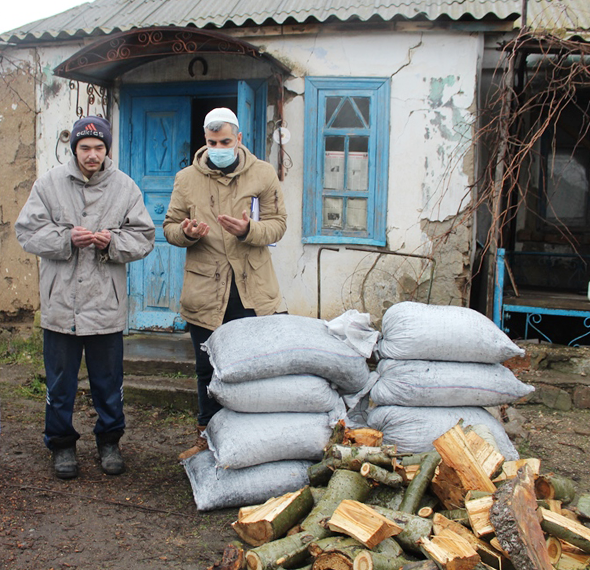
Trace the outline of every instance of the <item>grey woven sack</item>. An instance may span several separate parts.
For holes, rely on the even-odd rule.
[[[534,391],[534,387],[526,384],[517,379],[509,369],[500,364],[486,364],[480,363],[384,359],[378,362],[377,370],[379,379],[371,390],[370,395],[373,402],[378,405],[421,406],[440,406],[444,407],[465,406],[493,406],[510,403]]]
[[[211,418],[205,433],[209,447],[213,451],[217,465],[223,468],[238,469],[269,462],[294,459],[318,461],[322,459],[324,449],[332,433],[330,415],[326,413],[240,413],[223,408]]]
[[[224,407],[236,412],[253,413],[286,412],[319,413],[326,412],[338,409],[343,417],[346,411],[342,397],[333,389],[328,381],[318,376],[293,374],[239,383],[231,383],[223,382],[214,375],[208,389],[209,393]]]
[[[453,427],[462,419],[464,426],[480,424],[487,426],[494,438],[501,453],[506,460],[517,460],[519,456],[518,452],[510,440],[501,424],[485,409],[478,407],[414,407],[392,406],[378,406],[369,411],[367,421],[369,427],[383,432],[383,443],[397,446],[398,452],[416,453],[429,451],[434,448],[432,442]]]
[[[366,359],[342,341],[330,333],[324,321],[307,317],[288,315],[273,315],[233,320],[220,326],[201,347],[208,353],[217,377],[222,381],[230,383],[243,382],[291,374],[308,374],[323,377],[336,385],[341,393],[355,393],[363,388],[369,377],[369,369]]]
[[[495,363],[503,362],[515,356],[523,356],[525,351],[519,347],[497,326],[488,318],[472,309],[455,306],[441,306],[410,302],[401,302],[390,307],[383,316],[382,325],[382,337],[376,348],[380,358]]]
[[[277,497],[287,493],[296,491],[309,484],[307,471],[312,461],[281,461],[259,465],[237,470],[216,468],[214,457],[212,451],[203,451],[182,462],[190,482],[195,502],[199,511],[208,511],[221,508],[238,507],[263,503],[272,497]]]

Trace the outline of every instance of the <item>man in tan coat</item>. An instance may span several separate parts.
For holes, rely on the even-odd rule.
[[[199,424],[204,427],[221,406],[206,393],[213,371],[207,353],[199,348],[221,324],[238,318],[272,314],[285,311],[268,246],[280,240],[285,233],[287,216],[278,177],[270,164],[256,158],[243,144],[237,116],[228,108],[216,108],[206,116],[204,126],[206,145],[196,152],[193,164],[177,173],[168,211],[163,226],[168,243],[187,249],[183,288],[181,296],[181,315],[188,322],[196,356],[196,369],[198,382]]]

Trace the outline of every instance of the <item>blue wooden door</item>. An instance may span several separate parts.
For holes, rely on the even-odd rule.
[[[182,285],[185,249],[171,246],[165,240],[162,225],[168,207],[176,173],[190,163],[190,132],[191,102],[188,96],[157,96],[153,97],[135,97],[131,98],[130,127],[130,175],[142,190],[146,206],[156,226],[156,241],[154,251],[143,260],[131,264],[129,274],[130,309],[129,314],[129,328],[135,330],[185,330],[186,324],[179,314],[180,306],[179,302]]]
[[[242,133],[242,142],[251,152],[255,152],[255,146],[254,142],[255,138],[254,117],[255,95],[254,89],[245,81],[238,81],[238,110],[237,114],[240,125],[240,130]]]

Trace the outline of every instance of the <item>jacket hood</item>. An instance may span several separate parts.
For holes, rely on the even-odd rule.
[[[207,176],[216,177],[222,177],[226,176],[230,178],[237,176],[243,173],[247,170],[257,161],[257,157],[253,154],[243,145],[239,145],[238,150],[239,163],[236,169],[232,173],[224,174],[220,169],[212,169],[208,166],[207,159],[208,157],[207,146],[203,146],[195,153],[193,165],[199,172]]]
[[[67,175],[90,185],[95,185],[103,181],[113,173],[116,169],[114,166],[113,161],[107,156],[105,159],[103,167],[99,172],[96,172],[86,183],[84,176],[79,167],[75,156],[72,156],[68,163],[66,165]]]

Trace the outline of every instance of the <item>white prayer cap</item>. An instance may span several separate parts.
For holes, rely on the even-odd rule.
[[[223,122],[232,124],[239,128],[239,123],[237,118],[235,114],[231,110],[227,108],[222,107],[214,109],[207,114],[204,121],[204,127],[214,122]]]

